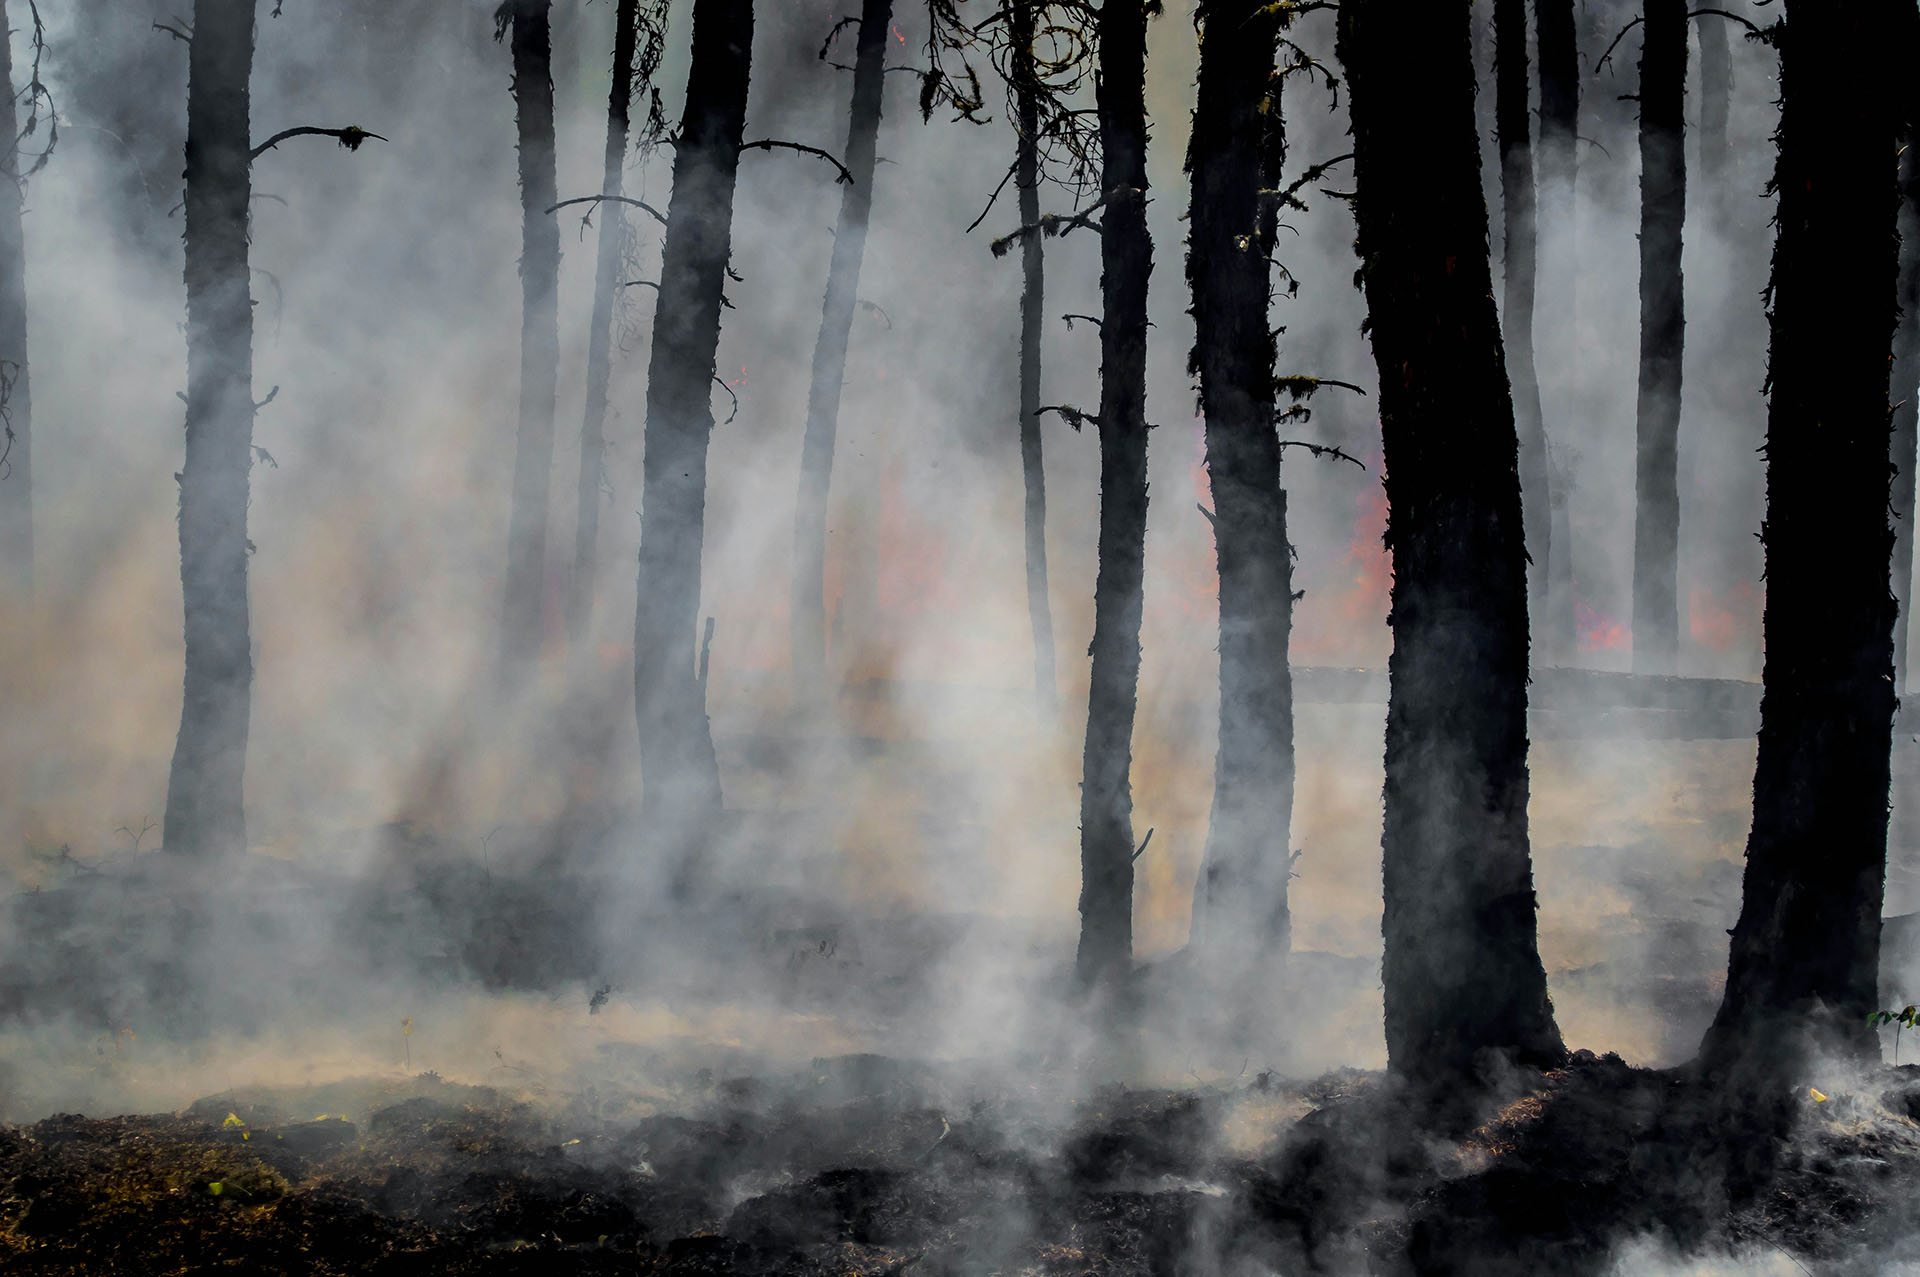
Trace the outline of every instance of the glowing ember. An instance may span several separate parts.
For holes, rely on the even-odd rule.
[[[1579,651],[1610,651],[1631,649],[1631,634],[1627,627],[1609,615],[1600,612],[1584,602],[1575,602],[1575,612]]]

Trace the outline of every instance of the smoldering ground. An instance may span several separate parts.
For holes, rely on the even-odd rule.
[[[1294,959],[1284,980],[1224,1007],[1200,1004],[1179,960],[1210,801],[1217,606],[1180,264],[1193,26],[1178,6],[1150,28],[1153,499],[1134,787],[1138,828],[1156,831],[1137,865],[1142,1027],[1117,1043],[1088,1034],[1064,997],[1078,882],[1073,853],[1099,466],[1094,441],[1046,419],[1053,601],[1065,711],[1037,721],[1027,695],[1013,394],[1017,273],[985,250],[1014,220],[1010,201],[965,235],[1013,151],[1006,127],[919,121],[909,75],[888,86],[874,217],[849,363],[829,541],[831,656],[848,687],[831,730],[788,713],[785,600],[804,387],[837,196],[829,168],[799,154],[752,154],[743,166],[720,369],[703,606],[716,619],[709,690],[730,813],[702,906],[679,905],[630,800],[575,828],[551,703],[583,666],[614,726],[599,783],[628,799],[639,792],[629,699],[647,288],[626,289],[592,641],[564,656],[555,586],[545,681],[514,705],[479,696],[495,657],[515,393],[517,206],[508,64],[478,3],[287,8],[263,24],[254,79],[255,130],[356,123],[390,139],[350,155],[322,141],[263,161],[252,223],[261,415],[250,521],[257,680],[248,786],[252,863],[195,878],[151,853],[177,711],[180,657],[174,530],[183,360],[177,215],[187,62],[160,3],[49,5],[48,79],[66,123],[60,151],[30,187],[28,234],[40,528],[39,600],[0,626],[0,813],[10,874],[0,1008],[8,1017],[1,1116],[181,1112],[125,1131],[181,1151],[153,1180],[207,1207],[210,1182],[291,1204],[327,1175],[368,1190],[396,1255],[458,1232],[418,1203],[475,1173],[450,1154],[412,1188],[345,1167],[361,1145],[290,1127],[346,1110],[360,1139],[491,1148],[481,1245],[645,1236],[653,1254],[706,1229],[745,1249],[679,1258],[744,1271],[820,1244],[863,1272],[900,1265],[1164,1268],[1350,1262],[1353,1237],[1396,1243],[1452,1199],[1419,1195],[1520,1143],[1404,1150],[1344,1068],[1379,1068],[1380,689],[1329,677],[1301,706]],[[1689,1056],[1719,996],[1753,772],[1752,723],[1724,710],[1707,740],[1585,685],[1548,694],[1536,694],[1532,823],[1543,957],[1569,1043],[1655,1067]],[[1752,679],[1757,671],[1762,222],[1753,212],[1724,226],[1692,217],[1683,579],[1693,581],[1691,672]],[[1567,418],[1585,665],[1625,668],[1631,543],[1634,153],[1618,112],[1583,160],[1578,329],[1541,333],[1549,421]],[[1303,431],[1372,463],[1368,472],[1287,453],[1299,584],[1297,665],[1381,668],[1389,645],[1377,431],[1371,399],[1321,398]],[[1300,291],[1279,304],[1283,368],[1372,385],[1344,204],[1321,198],[1281,248]],[[759,15],[749,133],[838,148],[847,80],[814,55],[836,12],[785,3]],[[611,5],[555,8],[561,197],[596,190]],[[563,581],[595,229],[562,211],[562,378],[549,575]],[[1770,54],[1738,44],[1735,179],[1755,209],[1772,122]],[[59,1161],[116,1137],[67,1119],[8,1137],[7,1156],[72,1202],[93,1201]],[[1047,334],[1047,402],[1096,400],[1098,337],[1062,323]],[[1049,312],[1095,311],[1099,269],[1091,235],[1049,241]],[[1306,87],[1289,98],[1295,170],[1346,150],[1344,109]],[[1919,910],[1909,809],[1897,806],[1888,912]],[[230,1163],[236,1129],[320,1140],[288,1162]],[[659,82],[672,119],[685,78],[686,13],[675,10]],[[1327,1147],[1381,1149],[1373,1164],[1322,1183],[1298,1168]],[[1569,1224],[1647,1255],[1623,1212]],[[630,278],[656,274],[657,228],[637,217]],[[628,190],[661,203],[667,163],[631,167]],[[1889,991],[1920,986],[1910,952],[1889,947]],[[892,50],[917,59],[920,14],[901,14]],[[1873,1139],[1898,1104],[1873,1095],[1857,1123]],[[1330,55],[1330,24],[1309,18],[1300,38]],[[1302,1203],[1330,1183],[1345,1197],[1330,1215]],[[1604,1265],[1610,1241],[1564,1257]],[[1902,734],[1895,794],[1914,762]]]

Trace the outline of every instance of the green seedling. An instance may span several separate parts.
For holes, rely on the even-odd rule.
[[[1893,1063],[1897,1068],[1900,1037],[1904,1028],[1916,1027],[1916,1022],[1920,1020],[1920,1008],[1910,1004],[1900,1011],[1879,1010],[1869,1014],[1868,1021],[1870,1027],[1878,1028],[1891,1023],[1895,1029],[1895,1038]]]

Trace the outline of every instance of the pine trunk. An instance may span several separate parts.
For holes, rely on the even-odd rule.
[[[1282,18],[1258,0],[1210,0],[1200,8],[1201,38],[1198,89],[1188,160],[1192,188],[1188,268],[1197,338],[1188,369],[1199,378],[1219,577],[1219,730],[1208,841],[1194,902],[1191,940],[1223,974],[1250,973],[1290,947],[1289,836],[1295,775],[1291,676],[1287,659],[1292,623],[1291,555],[1274,408],[1276,343],[1269,317],[1271,255],[1278,211],[1270,192],[1278,190],[1285,154],[1284,122],[1274,55]]]
[[[1023,285],[1020,304],[1019,395],[1019,440],[1025,496],[1024,519],[1027,600],[1034,647],[1034,680],[1037,703],[1042,716],[1050,720],[1058,704],[1055,654],[1048,582],[1045,478],[1039,417],[1044,293],[1044,249],[1041,235],[1029,234],[1021,240]],[[1033,0],[1018,0],[1011,8],[1011,67],[1016,87],[1017,143],[1015,179],[1020,226],[1032,226],[1039,223],[1039,81],[1033,54],[1037,7]]]
[[[574,565],[569,581],[568,618],[570,641],[577,648],[586,642],[597,586],[597,545],[616,304],[625,282],[621,277],[628,241],[628,226],[624,207],[614,199],[601,202],[597,210],[601,218],[587,372],[586,403],[581,438]],[[623,194],[624,166],[630,131],[630,106],[634,88],[639,0],[619,0],[615,18],[616,25],[603,173],[603,194],[617,198]]]
[[[1897,693],[1904,694],[1909,686],[1907,662],[1912,592],[1916,474],[1920,472],[1920,347],[1920,157],[1915,156],[1914,143],[1920,136],[1911,122],[1906,126],[1900,164],[1901,197],[1898,219],[1900,250],[1898,298],[1901,313],[1893,351],[1891,397],[1894,404],[1890,454],[1894,473],[1891,506],[1895,536],[1892,579],[1897,608],[1893,658]]]
[[[249,622],[247,513],[252,452],[252,314],[248,249],[250,182],[249,82],[256,22],[256,0],[196,0],[190,51],[185,216],[188,373],[185,463],[179,477],[179,516],[185,644],[182,718],[170,771],[162,840],[169,851],[210,856],[237,854],[246,850],[242,789],[249,722],[252,669]]]
[[[518,424],[503,608],[502,664],[509,686],[521,679],[538,656],[542,642],[546,543],[558,369],[557,291],[560,254],[558,221],[548,210],[557,202],[553,91],[551,76],[550,0],[510,0],[500,14],[511,13],[512,88],[516,104],[523,231],[520,271],[524,299]]]
[[[34,548],[32,497],[32,438],[25,285],[25,256],[22,218],[24,195],[18,140],[20,134],[12,78],[10,47],[0,39],[0,85],[7,95],[0,105],[0,177],[3,205],[0,209],[0,376],[4,376],[4,399],[0,401],[0,425],[4,426],[0,465],[0,593],[29,598],[33,588]],[[0,33],[8,30],[6,4],[0,0]]]
[[[1519,443],[1519,463],[1526,545],[1529,557],[1528,590],[1530,616],[1546,616],[1549,605],[1549,570],[1552,530],[1552,498],[1540,394],[1536,377],[1533,339],[1536,271],[1536,213],[1533,156],[1531,141],[1525,0],[1494,0],[1496,119],[1504,215],[1503,330]]]
[[[1701,93],[1699,154],[1701,174],[1714,208],[1724,207],[1730,155],[1729,129],[1733,80],[1731,52],[1727,20],[1715,14],[1705,14],[1698,23],[1701,55]]]
[[[891,24],[892,0],[862,0],[845,160],[853,181],[844,184],[812,369],[795,518],[795,556],[790,615],[794,702],[815,705],[829,702],[824,597],[827,516],[841,395],[871,208],[877,137],[881,119],[886,45]]]
[[[1635,518],[1632,633],[1633,669],[1640,674],[1675,674],[1680,652],[1677,562],[1679,533],[1678,456],[1684,329],[1682,242],[1686,197],[1683,111],[1687,60],[1687,12],[1685,0],[1646,0],[1640,83],[1641,218],[1640,223],[1640,354],[1637,404]]]
[[[1516,434],[1490,277],[1486,209],[1479,190],[1467,6],[1344,0],[1339,17],[1339,56],[1347,71],[1355,153],[1357,241],[1380,387],[1393,578],[1384,800],[1384,997],[1390,1070],[1436,1093],[1470,1080],[1489,1054],[1544,1064],[1562,1055],[1539,953],[1527,826],[1527,614]],[[1423,127],[1407,127],[1405,85],[1423,84]]]
[[[1101,394],[1097,425],[1101,450],[1097,577],[1081,805],[1081,928],[1076,967],[1081,987],[1114,984],[1127,975],[1131,965],[1133,861],[1130,778],[1131,742],[1137,703],[1148,487],[1145,400],[1147,302],[1153,250],[1146,222],[1146,116],[1144,98],[1147,7],[1141,0],[1106,0],[1098,16],[1099,70],[1097,102],[1102,149],[1102,261]]]
[[[639,555],[635,641],[636,711],[647,807],[675,839],[693,839],[718,813],[722,797],[702,682],[695,666],[709,440],[713,429],[711,396],[730,250],[733,202],[749,85],[754,21],[752,0],[696,0],[687,94],[677,145],[651,348],[644,439],[642,531]]]
[[[1887,589],[1890,556],[1887,377],[1897,272],[1893,86],[1902,82],[1889,53],[1906,27],[1889,6],[1795,2],[1784,27],[1769,370],[1763,698],[1741,914],[1732,937],[1725,995],[1702,1047],[1703,1063],[1727,1077],[1789,1081],[1815,1050],[1879,1061],[1878,1043],[1865,1018],[1875,1008],[1890,788],[1895,604]]]

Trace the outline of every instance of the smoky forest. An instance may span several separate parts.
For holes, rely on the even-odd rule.
[[[0,0],[0,1185],[3,1274],[730,1274],[822,1277],[1920,1273],[1920,727],[1908,694],[1920,381],[1920,4],[1907,0],[934,0]]]

